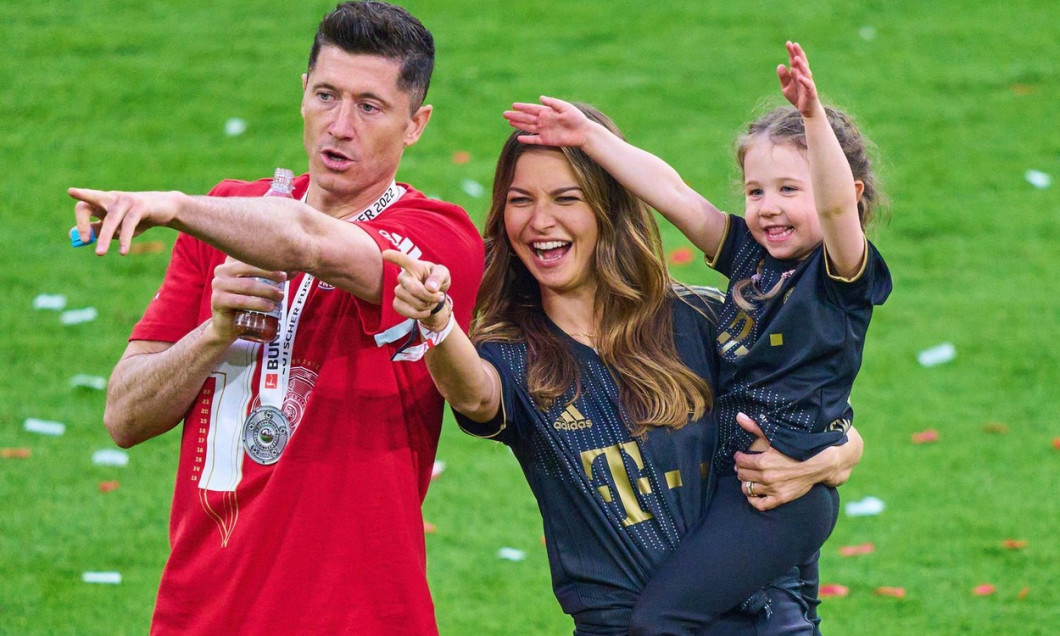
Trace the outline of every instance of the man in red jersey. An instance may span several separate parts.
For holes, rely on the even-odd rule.
[[[91,228],[99,237],[96,254],[105,254],[113,237],[125,255],[135,234],[158,224],[180,230],[163,284],[132,333],[128,347],[111,375],[104,421],[119,446],[130,447],[184,423],[170,528],[172,551],[162,576],[152,627],[152,634],[437,634],[427,581],[421,504],[428,485],[441,424],[443,403],[422,363],[393,363],[392,358],[418,337],[413,323],[393,311],[392,300],[399,268],[380,259],[382,249],[394,249],[450,267],[464,285],[449,290],[458,323],[467,329],[482,269],[484,247],[474,225],[460,207],[431,199],[395,179],[404,148],[418,141],[433,108],[423,104],[433,66],[434,48],[432,34],[403,8],[369,1],[340,4],[320,24],[310,55],[301,107],[309,172],[294,180],[294,200],[263,196],[270,183],[223,181],[205,198],[169,193],[108,192],[71,188],[80,238],[88,242]],[[277,339],[264,346],[237,339],[232,316],[243,310],[269,311],[279,303],[283,309]],[[285,281],[283,293],[254,277]]]

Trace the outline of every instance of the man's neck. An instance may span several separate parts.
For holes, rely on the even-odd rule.
[[[359,214],[377,201],[387,190],[393,181],[389,181],[367,188],[351,198],[346,198],[334,196],[329,192],[317,187],[310,181],[306,202],[311,206],[337,219],[344,220],[351,218]]]

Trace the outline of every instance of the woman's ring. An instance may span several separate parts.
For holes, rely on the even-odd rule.
[[[752,497],[756,496],[754,492],[754,485],[755,485],[753,481],[748,480],[745,483],[748,492],[748,496]]]

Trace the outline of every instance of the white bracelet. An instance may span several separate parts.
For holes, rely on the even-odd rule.
[[[450,311],[450,316],[444,327],[438,331],[433,331],[427,328],[419,321],[416,322],[427,349],[429,349],[440,344],[446,338],[456,325],[455,314],[451,297],[446,295],[443,302],[449,305]]]

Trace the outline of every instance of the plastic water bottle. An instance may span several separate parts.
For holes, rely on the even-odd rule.
[[[234,320],[234,327],[240,339],[263,343],[268,343],[275,339],[282,316],[282,306],[278,304],[271,312],[245,311],[238,312]],[[293,171],[277,167],[269,190],[264,196],[293,198]],[[282,291],[283,283],[266,278],[254,277],[259,281],[270,285]]]

